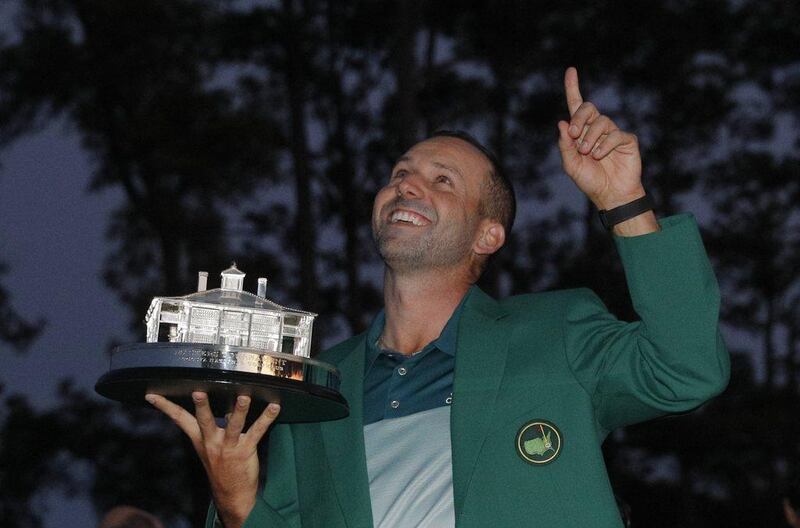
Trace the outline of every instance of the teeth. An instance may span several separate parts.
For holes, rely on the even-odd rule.
[[[422,226],[423,222],[421,218],[417,215],[413,213],[406,211],[396,211],[390,216],[390,220],[393,224],[399,221],[407,222],[411,223],[416,226]]]

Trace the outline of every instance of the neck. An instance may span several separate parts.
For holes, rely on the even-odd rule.
[[[384,276],[384,291],[385,325],[382,337],[382,344],[405,355],[413,354],[438,337],[452,314],[471,286],[468,274],[445,270],[416,271],[412,274],[399,274],[387,267]]]

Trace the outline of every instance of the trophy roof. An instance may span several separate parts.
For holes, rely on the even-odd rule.
[[[235,306],[252,309],[279,311],[307,315],[316,316],[317,314],[301,310],[285,307],[270,300],[245,291],[239,291],[223,290],[222,287],[205,291],[192,293],[184,296],[172,297],[159,297],[163,300],[182,301],[194,303],[215,304],[229,306]]]
[[[221,275],[243,276],[247,275],[245,273],[238,269],[235,262],[229,267],[229,268],[221,272]]]

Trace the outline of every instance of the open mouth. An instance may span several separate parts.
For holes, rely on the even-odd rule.
[[[409,210],[394,210],[389,216],[389,223],[394,224],[421,226],[427,225],[431,222],[424,216]]]

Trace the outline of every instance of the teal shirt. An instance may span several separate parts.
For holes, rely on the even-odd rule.
[[[368,331],[364,381],[364,426],[384,419],[397,418],[451,404],[458,325],[465,301],[471,295],[471,288],[456,308],[437,339],[412,356],[407,356],[395,351],[381,349],[376,345],[385,325],[385,314],[383,310],[377,314]]]
[[[453,527],[455,523],[450,432],[450,420],[458,326],[468,292],[448,320],[438,337],[418,352],[410,356],[378,347],[378,341],[385,325],[385,313],[381,310],[367,332],[364,383],[364,436],[373,523],[376,528],[410,528],[420,526]]]

